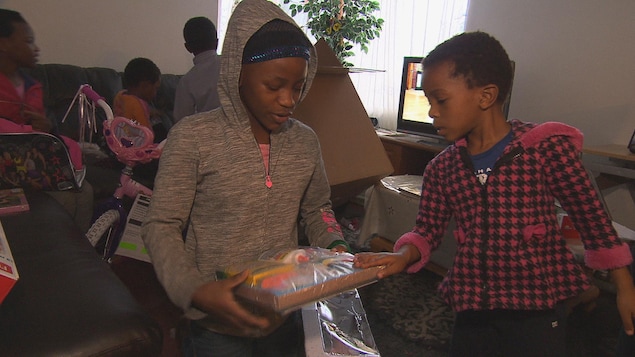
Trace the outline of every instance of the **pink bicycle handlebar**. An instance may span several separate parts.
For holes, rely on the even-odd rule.
[[[101,107],[105,112],[108,120],[113,119],[114,116],[111,107],[106,103],[105,98],[101,96],[93,90],[91,86],[87,84],[80,85],[81,92],[85,94],[87,98],[88,98],[95,103]]]
[[[104,97],[101,96],[93,90],[91,86],[87,84],[83,84],[80,88],[83,93],[91,100],[96,103],[100,100],[104,100]]]

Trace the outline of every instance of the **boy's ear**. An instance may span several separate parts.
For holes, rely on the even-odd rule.
[[[497,86],[493,84],[489,84],[481,87],[480,97],[480,101],[479,103],[482,110],[488,109],[495,104],[497,99],[499,90]]]

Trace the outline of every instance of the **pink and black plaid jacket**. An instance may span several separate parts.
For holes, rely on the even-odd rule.
[[[498,160],[485,185],[481,185],[476,177],[463,139],[449,147],[430,162],[424,174],[420,210],[413,230],[403,235],[395,245],[395,251],[405,244],[413,244],[421,253],[421,260],[409,267],[408,272],[416,272],[428,262],[430,251],[438,247],[451,217],[456,219],[457,253],[452,267],[440,287],[442,295],[455,311],[495,309],[533,310],[550,309],[558,302],[576,295],[589,287],[588,279],[568,248],[558,226],[554,199],[558,199],[571,218],[584,243],[586,264],[593,269],[608,269],[626,266],[633,261],[628,246],[620,242],[581,162],[582,134],[575,128],[559,123],[535,124],[512,120],[514,137]]]

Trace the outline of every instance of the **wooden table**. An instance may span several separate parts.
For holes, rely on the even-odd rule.
[[[626,146],[614,144],[607,145],[593,146],[584,147],[583,152],[586,154],[603,156],[616,159],[628,161],[635,162],[635,153],[631,153],[626,147]]]
[[[430,142],[425,142],[424,138],[414,135],[392,132],[388,133],[378,130],[377,133],[383,145],[387,155],[394,169],[393,175],[402,175],[406,174],[413,175],[422,175],[425,168],[428,162],[444,149],[447,145]]]
[[[635,177],[635,154],[630,152],[625,145],[608,144],[610,145],[590,146],[584,147],[582,159],[593,184],[598,192],[603,203],[606,211],[612,216],[610,208],[607,204],[604,195],[602,191],[618,185],[634,183]]]

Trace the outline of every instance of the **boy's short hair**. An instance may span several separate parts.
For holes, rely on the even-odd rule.
[[[0,37],[4,38],[8,37],[12,35],[15,29],[13,24],[17,22],[18,23],[27,23],[20,13],[12,10],[4,9],[0,9]]]
[[[218,43],[217,30],[212,21],[205,17],[195,17],[188,20],[185,24],[183,30],[183,36],[186,44],[191,51],[198,52],[217,49]]]
[[[503,103],[507,97],[512,83],[512,65],[507,53],[498,40],[485,32],[478,31],[459,34],[440,44],[425,57],[423,61],[424,70],[449,60],[454,66],[452,77],[463,76],[469,88],[491,84],[495,84],[499,90],[497,102]]]
[[[143,81],[148,81],[152,83],[155,83],[160,80],[161,72],[154,62],[146,58],[139,57],[131,60],[126,66],[124,70],[123,83],[125,89],[133,88],[139,85]]]

